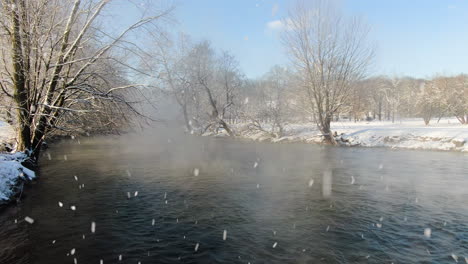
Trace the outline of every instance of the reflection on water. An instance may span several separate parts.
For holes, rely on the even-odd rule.
[[[159,263],[396,263],[445,263],[464,262],[468,252],[468,156],[456,153],[333,148],[299,144],[266,144],[207,138],[185,138],[168,133],[162,136],[130,136],[111,138],[91,138],[69,141],[54,145],[44,153],[40,171],[40,178],[26,194],[20,205],[2,210],[0,217],[0,263],[74,263],[98,263],[102,259],[104,263]],[[23,220],[27,215],[35,220],[32,225]]]

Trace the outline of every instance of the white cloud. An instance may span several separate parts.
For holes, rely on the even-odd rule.
[[[286,19],[280,20],[275,20],[271,21],[266,24],[267,31],[271,31],[270,32],[274,31],[278,31],[289,30],[293,29],[293,24],[291,20],[292,19],[287,18]]]
[[[282,30],[284,27],[284,25],[282,21],[280,20],[273,20],[275,21],[271,21],[266,24],[267,28],[267,29],[275,31],[280,30]]]

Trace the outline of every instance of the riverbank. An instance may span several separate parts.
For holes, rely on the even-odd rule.
[[[332,130],[337,134],[336,138],[339,143],[344,146],[379,147],[386,147],[396,149],[410,149],[431,150],[468,152],[468,126],[459,124],[456,119],[443,119],[439,123],[435,122],[429,126],[425,126],[420,119],[407,119],[396,123],[386,122],[336,122],[332,123]],[[8,124],[0,122],[0,143],[2,147],[0,155],[0,204],[7,202],[18,193],[23,182],[36,178],[34,172],[21,165],[28,157],[22,152],[8,153],[6,151],[14,148],[14,131]],[[321,135],[313,122],[303,124],[289,124],[284,127],[284,136],[278,137],[268,132],[270,127],[264,124],[263,128],[267,131],[254,130],[246,124],[238,124],[233,127],[240,138],[258,141],[278,143],[295,142],[320,144],[323,140]],[[226,136],[221,133],[216,135],[204,134],[214,136]]]
[[[332,122],[332,131],[337,134],[336,138],[340,145],[347,146],[376,147],[384,147],[396,149],[411,149],[428,150],[449,151],[468,152],[468,126],[460,124],[456,119],[442,119],[438,124],[435,120],[430,126],[425,126],[421,119],[407,119],[393,123],[389,121],[357,122]],[[279,137],[269,132],[271,126],[267,124],[262,125],[264,131],[253,129],[246,124],[238,124],[234,126],[239,138],[249,139],[251,140],[277,143],[296,142],[321,144],[323,139],[320,132],[314,123],[306,123],[304,124],[290,124],[285,126],[283,136]],[[219,136],[223,136],[222,132]]]
[[[35,178],[35,173],[21,164],[27,159],[27,154],[20,152],[9,153],[5,151],[10,151],[14,149],[14,131],[11,126],[4,122],[0,122],[0,144],[2,148],[0,154],[0,205],[6,203],[11,200],[11,198],[21,191],[22,183],[29,181]]]

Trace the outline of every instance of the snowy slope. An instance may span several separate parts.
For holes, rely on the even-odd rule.
[[[370,147],[383,147],[413,149],[440,150],[446,150],[468,152],[468,126],[459,124],[456,119],[445,119],[426,127],[421,119],[408,119],[393,123],[385,121],[383,122],[376,121],[372,122],[336,122],[332,123],[332,130],[337,132],[340,138],[346,141],[345,145]],[[267,133],[256,131],[249,131],[238,127],[240,132],[240,137],[247,138],[259,141],[284,142],[298,142],[317,143],[321,142],[321,136],[314,123],[307,123],[303,124],[290,124],[285,127],[285,135],[280,138],[275,138]]]
[[[19,183],[19,181],[26,180],[30,180],[35,178],[35,174],[33,171],[28,169],[21,164],[27,157],[23,152],[19,152],[12,154],[0,154],[0,202],[7,200],[15,193],[15,188]]]
[[[28,157],[24,153],[20,152],[17,152],[12,154],[8,153],[0,153],[0,202],[11,199],[11,196],[15,194],[15,189],[21,181],[26,180],[30,180],[35,178],[35,173],[20,164]],[[12,128],[6,123],[0,121],[0,143],[11,142],[14,136],[14,132]]]

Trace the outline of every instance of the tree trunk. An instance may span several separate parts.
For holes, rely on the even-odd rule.
[[[383,102],[379,101],[378,109],[378,113],[379,121],[382,121],[382,103]]]
[[[457,116],[457,118],[461,124],[468,124],[468,115],[459,115],[461,116]]]
[[[219,122],[226,131],[228,134],[228,135],[232,137],[233,135],[234,137],[234,134],[230,128],[227,124],[223,119],[219,119]]]
[[[426,116],[424,117],[423,118],[424,122],[426,126],[428,126],[430,122],[431,118],[432,117],[428,117]]]
[[[214,99],[210,90],[207,86],[206,84],[202,83],[207,93],[210,104],[212,108],[212,114],[211,118],[213,119],[223,127],[229,135],[230,136],[234,136],[233,132],[232,131],[229,127],[227,123],[221,118],[220,117],[219,111],[218,111],[215,99]]]
[[[187,130],[191,133],[193,130],[192,125],[191,127],[190,121],[188,117],[187,107],[186,104],[183,104],[182,107],[183,112],[184,120]]]
[[[331,122],[332,118],[328,116],[323,119],[319,127],[320,131],[321,131],[324,138],[325,143],[333,145],[336,145],[337,143],[334,137],[333,136],[331,129]]]
[[[31,134],[30,121],[28,97],[28,92],[26,88],[25,76],[23,70],[23,54],[21,42],[21,32],[20,26],[19,15],[14,9],[11,11],[12,29],[11,42],[12,46],[13,72],[13,83],[14,93],[13,97],[17,107],[16,111],[18,124],[17,139],[18,143],[17,148],[18,151],[31,151]],[[14,6],[14,1],[11,2],[12,6]]]

